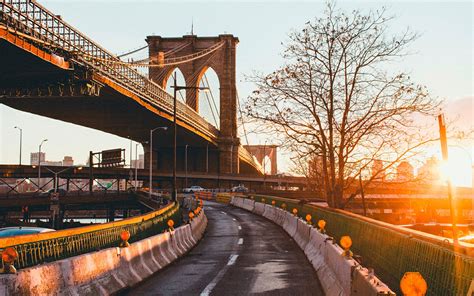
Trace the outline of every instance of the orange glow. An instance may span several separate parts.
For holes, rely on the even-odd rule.
[[[465,152],[458,148],[459,149],[454,148],[450,149],[449,160],[448,162],[440,162],[439,170],[444,181],[450,178],[454,186],[461,186],[472,187],[472,167],[471,160]]]

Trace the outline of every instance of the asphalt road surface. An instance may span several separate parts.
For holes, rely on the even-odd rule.
[[[246,295],[252,294],[261,295],[324,295],[315,272],[302,251],[283,229],[264,218],[234,207],[206,201],[205,210],[209,222],[205,235],[198,245],[185,256],[160,271],[129,291],[127,295]]]

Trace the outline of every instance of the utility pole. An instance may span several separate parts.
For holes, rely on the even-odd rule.
[[[173,96],[174,107],[173,110],[173,170],[172,193],[172,200],[177,202],[177,191],[176,172],[176,168],[177,140],[177,122],[176,124],[177,116],[177,91],[185,89],[204,90],[209,90],[209,88],[207,87],[180,86],[177,86],[176,72],[173,75],[173,84],[172,88],[174,89]]]
[[[20,134],[19,149],[19,165],[22,165],[22,129],[20,127],[16,126],[14,128],[19,130]]]
[[[452,185],[450,176],[448,174],[447,181],[448,193],[448,197],[452,222],[453,241],[454,245],[458,243],[458,237],[456,223],[456,210],[454,202],[452,196]],[[439,128],[442,157],[444,162],[447,163],[449,159],[448,154],[448,149],[446,131],[446,127],[444,115],[440,114],[438,117]]]
[[[38,153],[38,190],[41,190],[41,148],[43,144],[47,141],[48,141],[48,139],[44,139],[40,144],[39,146]]]
[[[167,129],[167,127],[157,127],[155,128],[150,130],[150,138],[149,157],[149,197],[151,200],[152,194],[152,180],[153,168],[152,163],[153,145],[153,132],[156,130],[161,129],[166,131]]]

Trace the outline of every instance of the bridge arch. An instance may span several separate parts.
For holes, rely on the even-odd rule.
[[[200,80],[208,68],[213,68],[218,78],[220,86],[219,103],[219,128],[220,132],[219,141],[219,165],[221,173],[239,173],[239,149],[240,141],[237,134],[237,102],[236,79],[236,47],[239,41],[235,36],[228,34],[213,37],[199,37],[195,35],[187,35],[180,37],[165,38],[160,36],[148,36],[146,40],[148,44],[150,61],[156,64],[163,60],[162,67],[151,67],[149,71],[149,78],[155,81],[162,81],[177,64],[185,78],[187,86],[199,86]],[[197,89],[187,89],[186,96],[186,103],[195,110],[199,111],[199,93]],[[200,57],[180,62],[179,58],[197,55]],[[179,62],[175,63],[166,62],[173,59]],[[208,52],[204,56],[199,54],[204,52]]]
[[[220,122],[219,123],[220,117],[220,82],[219,77],[213,67],[209,66],[204,66],[199,73],[198,78],[196,82],[196,87],[208,87],[210,90],[202,90],[198,92],[199,114],[205,118],[209,122],[219,128]]]
[[[164,77],[163,81],[160,85],[171,95],[173,95],[174,90],[172,87],[174,82],[173,81],[173,75],[176,74],[177,81],[177,85],[180,86],[187,86],[186,81],[186,80],[183,73],[179,67],[174,67],[169,70]],[[184,90],[180,90],[180,91],[177,95],[178,100],[181,99],[186,102],[186,89],[182,89]]]

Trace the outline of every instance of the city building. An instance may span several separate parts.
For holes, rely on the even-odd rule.
[[[383,171],[384,166],[383,165],[383,161],[379,159],[375,159],[373,165],[371,169],[371,177],[373,177],[373,180],[381,181],[385,181],[386,175],[384,169]]]
[[[134,168],[143,169],[144,167],[144,154],[140,154],[138,160],[132,160],[132,168]]]
[[[74,161],[72,157],[70,156],[64,156],[62,163],[63,166],[72,166],[74,165]]]
[[[40,152],[33,152],[31,153],[30,154],[30,165],[38,165],[39,163],[39,159],[38,155],[40,155],[40,160],[42,164],[45,160],[45,154],[44,152],[38,153]]]
[[[413,180],[414,176],[414,167],[407,161],[403,161],[397,166],[396,173],[397,173],[396,180],[399,181],[409,181]]]
[[[434,156],[432,156],[418,169],[417,178],[425,182],[435,182],[440,180],[441,179],[440,170],[439,172],[440,161]]]

